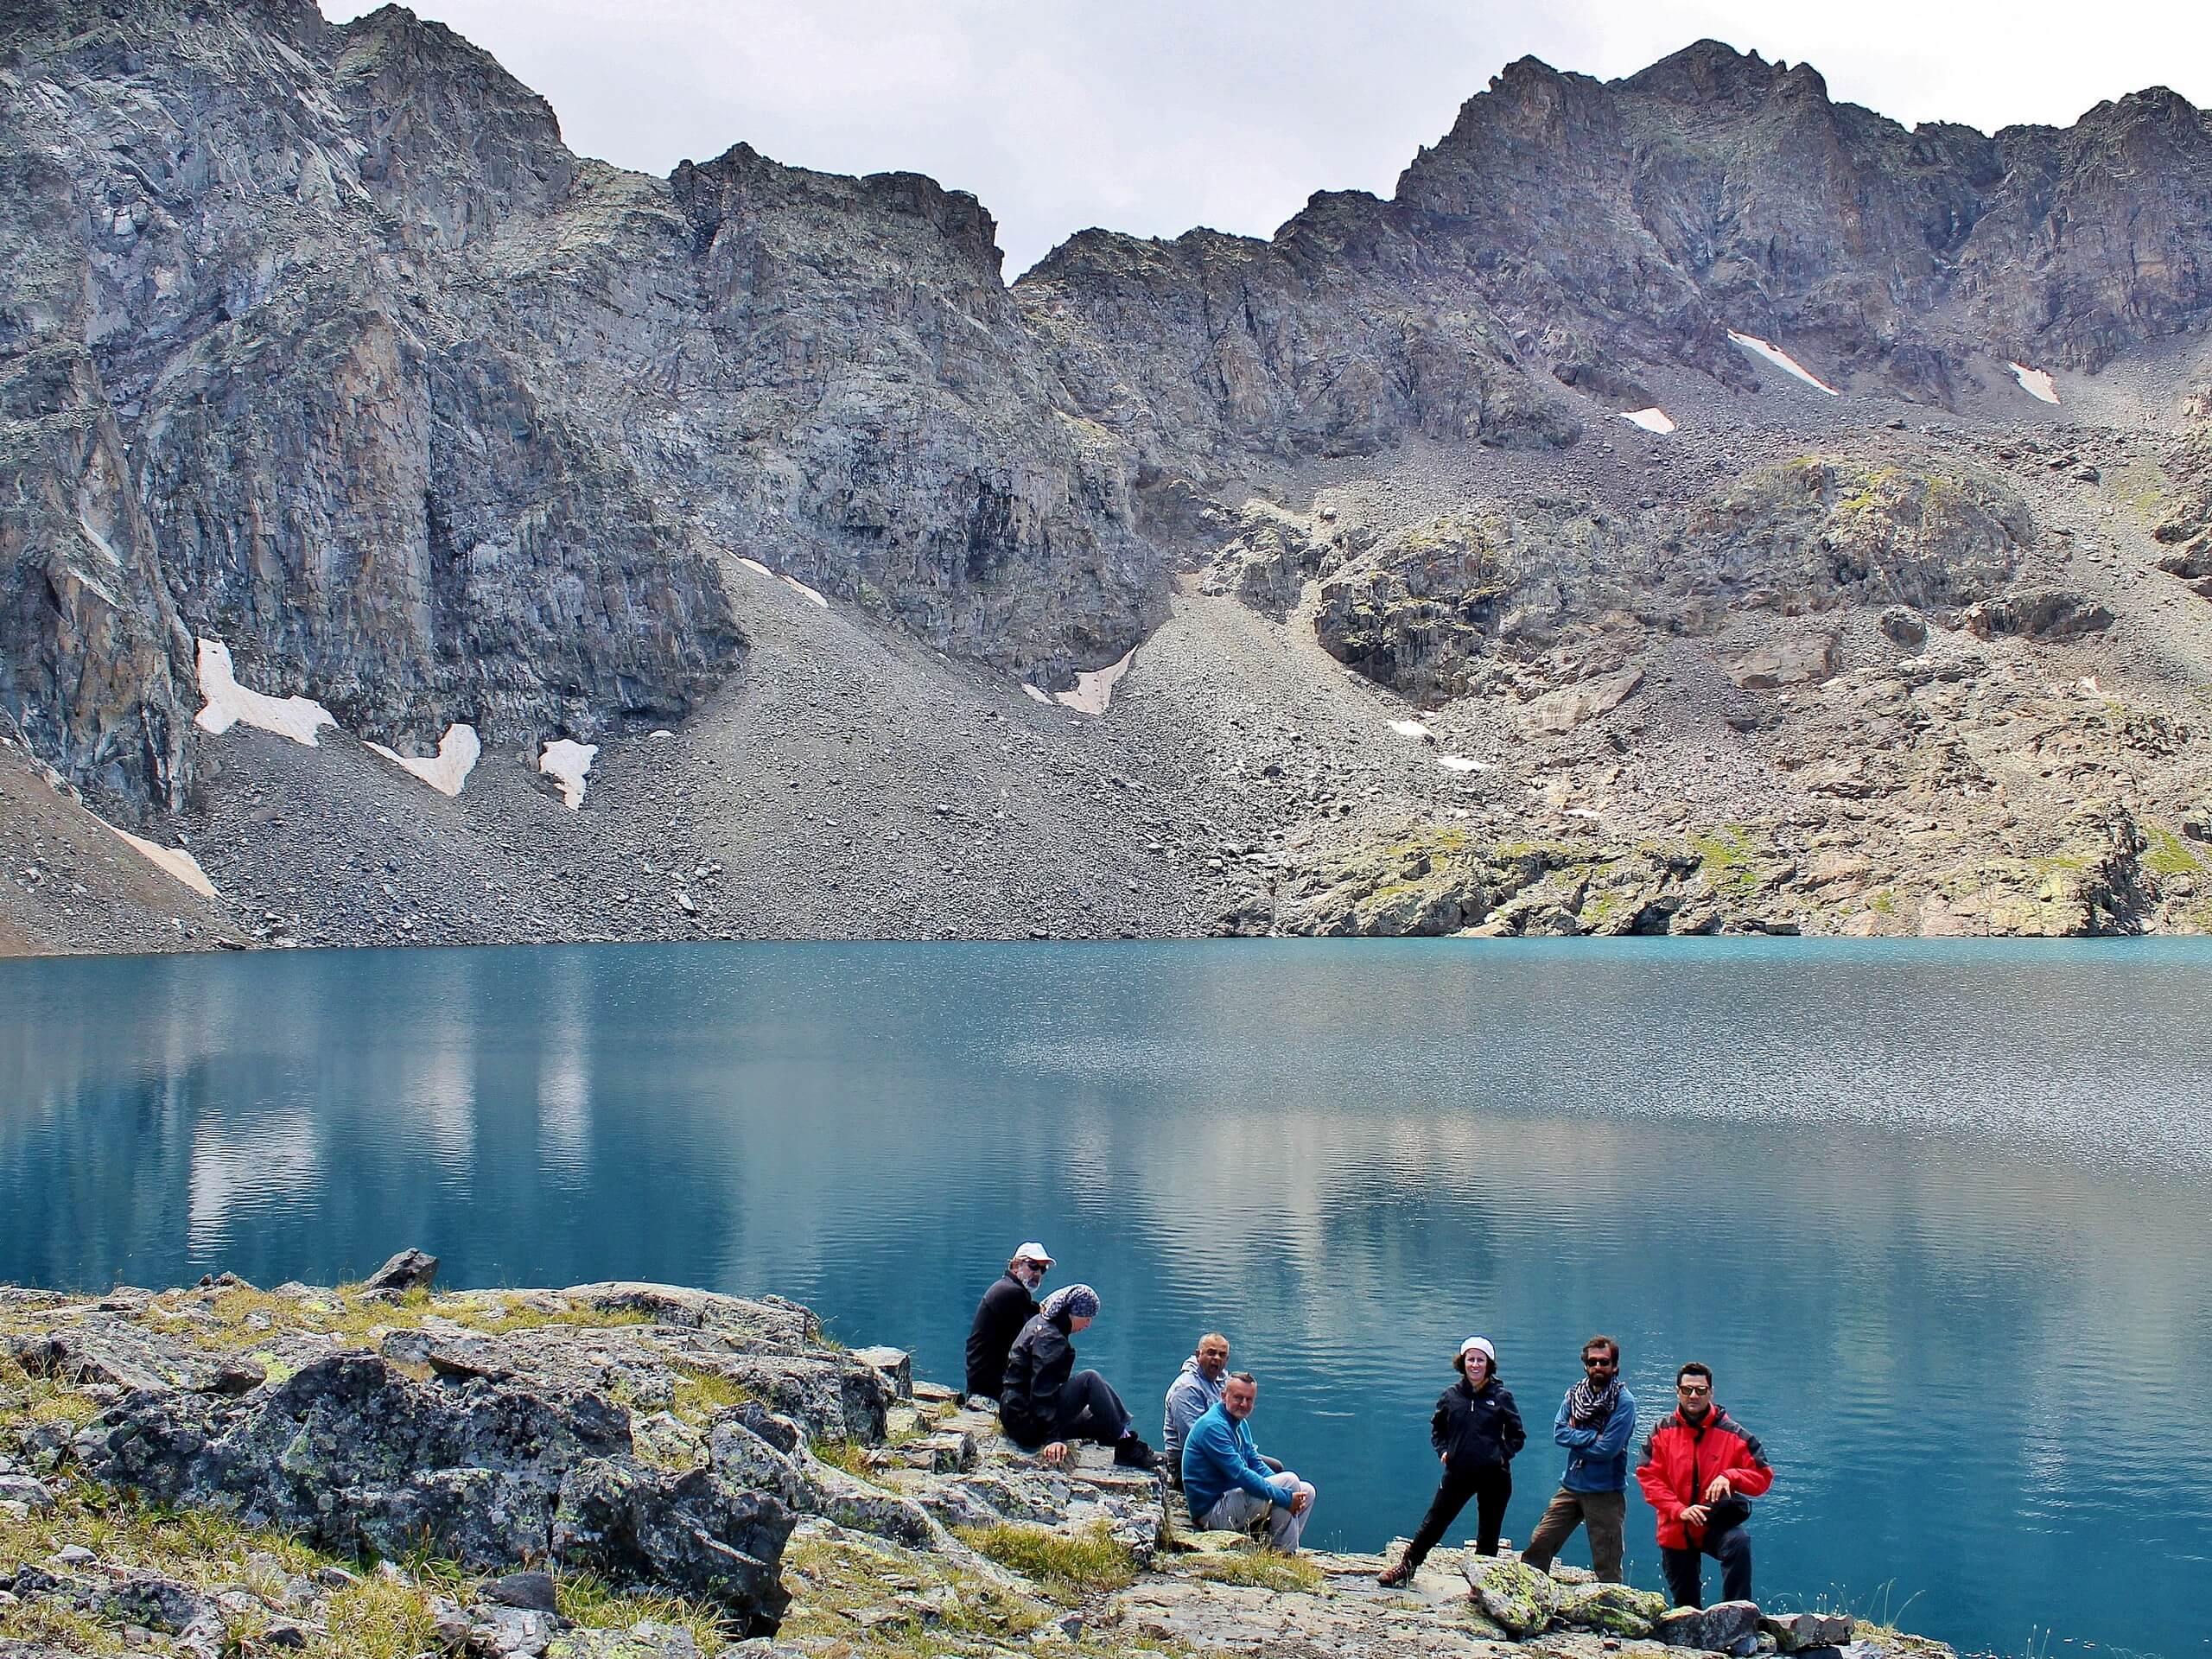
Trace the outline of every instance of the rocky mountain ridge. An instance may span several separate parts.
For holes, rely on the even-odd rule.
[[[302,1],[14,3],[0,82],[0,706],[28,755],[116,825],[189,838],[245,910],[234,938],[549,937],[652,937],[630,903],[450,911],[416,932],[396,887],[557,890],[578,866],[671,868],[638,838],[681,841],[689,867],[855,847],[805,725],[931,757],[874,781],[887,804],[942,819],[1005,759],[981,734],[1014,719],[1040,756],[1096,719],[1127,751],[1111,775],[1163,780],[1150,817],[1125,823],[1043,789],[941,931],[1302,929],[1320,872],[1455,823],[1488,848],[1596,834],[1616,855],[1682,825],[1787,851],[1774,815],[1863,813],[1877,868],[1859,907],[1751,905],[1726,883],[1711,925],[2193,927],[2208,635],[2202,336],[2212,299],[2212,124],[2167,92],[2101,104],[2070,129],[1905,128],[1828,97],[1818,74],[1704,41],[1619,82],[1513,64],[1407,170],[1393,199],[1324,194],[1266,242],[1199,231],[1165,243],[1084,231],[1008,286],[982,206],[911,174],[838,179],[733,149],[656,181],[575,156],[544,102],[454,34],[395,6],[338,26]],[[1936,680],[2101,686],[2159,752],[2098,751],[2101,777],[2019,807],[2018,760],[1914,784],[1876,752],[1843,792],[1806,789],[1809,749],[1873,731],[1789,694],[1908,663],[1932,639]],[[402,773],[316,782],[295,809],[356,849],[339,868],[236,793],[255,737],[197,730],[203,639],[226,645],[252,693],[314,699],[350,741],[423,757],[460,724],[519,777],[499,819],[402,856],[372,823],[419,818]],[[1923,817],[2026,868],[2063,856],[2085,803],[2164,861],[2091,903],[1967,907],[1921,884],[1901,826]],[[904,931],[902,887],[966,869],[901,835],[876,840],[874,918],[773,893],[716,924],[680,888],[673,929]],[[1338,735],[1313,776],[1366,778],[1355,811],[1295,788],[1214,696],[1305,685]],[[604,787],[569,824],[537,793],[540,751],[554,741],[647,762],[626,804]],[[922,735],[899,708],[791,697],[819,664],[963,710]],[[1397,713],[1465,736],[1444,775],[1407,766],[1385,725]],[[1075,918],[1015,897],[1039,879],[1142,899]],[[53,828],[17,817],[15,887],[44,893]],[[730,758],[763,752],[796,791],[766,815]],[[1987,751],[1974,713],[1933,715],[1929,741]],[[1116,710],[1077,682],[1139,653]],[[157,918],[152,938],[206,939],[199,912]],[[70,907],[10,928],[67,944]],[[1420,926],[1490,915],[1466,888]],[[1006,778],[987,823],[1048,772]],[[1256,890],[1233,879],[1256,844],[1272,861]],[[2002,796],[2009,824],[1957,809]],[[1149,677],[1162,719],[1132,709]]]

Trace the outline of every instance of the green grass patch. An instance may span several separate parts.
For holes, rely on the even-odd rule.
[[[31,1376],[12,1357],[0,1356],[0,1421],[22,1424],[61,1423],[78,1429],[87,1426],[100,1414],[101,1407],[79,1391],[46,1379]]]
[[[2204,872],[2202,861],[2178,835],[2166,826],[2154,823],[2144,825],[2147,845],[2141,861],[2144,868],[2160,876],[2196,875]]]
[[[755,1400],[757,1396],[744,1385],[716,1371],[678,1362],[671,1364],[672,1381],[670,1412],[680,1420],[701,1427],[719,1412]]]
[[[1195,1576],[1211,1582],[1253,1586],[1279,1592],[1309,1593],[1319,1591],[1325,1579],[1320,1568],[1302,1555],[1288,1555],[1271,1551],[1239,1549],[1228,1554],[1209,1557],[1197,1568]]]
[[[1716,893],[1732,897],[1743,897],[1756,890],[1758,880],[1753,846],[1743,825],[1726,824],[1693,836],[1690,844],[1699,858],[1701,870]]]
[[[418,1586],[372,1574],[334,1593],[327,1605],[328,1636],[307,1649],[312,1659],[414,1659],[414,1656],[439,1651],[442,1643],[428,1592]]]
[[[734,1637],[726,1618],[715,1608],[671,1595],[629,1593],[616,1591],[592,1574],[561,1578],[556,1583],[556,1609],[562,1617],[579,1627],[620,1631],[648,1621],[687,1630],[703,1655],[719,1654]]]
[[[1037,1527],[1011,1523],[958,1531],[957,1535],[984,1556],[1058,1592],[1081,1594],[1103,1593],[1124,1588],[1135,1580],[1136,1567],[1134,1555],[1101,1524],[1069,1534]]]
[[[872,1478],[872,1471],[867,1457],[867,1450],[861,1443],[847,1439],[826,1439],[811,1442],[809,1448],[817,1459],[865,1481]]]

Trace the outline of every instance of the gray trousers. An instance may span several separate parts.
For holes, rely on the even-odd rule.
[[[1303,1514],[1293,1514],[1291,1500],[1300,1491],[1311,1498],[1317,1490],[1288,1471],[1270,1482],[1283,1494],[1281,1499],[1271,1503],[1239,1489],[1231,1489],[1203,1517],[1198,1517],[1199,1526],[1205,1530],[1242,1532],[1265,1514],[1270,1547],[1287,1554],[1297,1553],[1304,1529],[1313,1511],[1310,1501]]]

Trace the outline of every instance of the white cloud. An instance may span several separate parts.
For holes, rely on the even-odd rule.
[[[1239,4],[1135,0],[1106,7],[1064,0],[815,0],[803,7],[755,0],[416,0],[416,7],[482,45],[552,102],[577,150],[658,175],[742,141],[780,161],[840,173],[912,169],[977,194],[1000,220],[1009,276],[1087,225],[1169,237],[1195,225],[1265,236],[1319,188],[1359,188],[1387,195],[1415,149],[1448,130],[1459,104],[1506,63],[1526,54],[1605,79],[1627,74],[1703,35],[1821,69],[1833,94],[1905,121],[1953,119],[1988,130],[2018,121],[2063,125],[2101,100],[2162,83],[2202,104],[2212,100],[2212,6],[2118,1],[2087,14],[2076,4],[1860,0],[1849,6],[1778,8],[1752,0],[1561,0],[1548,6],[1419,0],[1363,9],[1310,0]],[[324,0],[334,17],[366,9],[350,0]]]

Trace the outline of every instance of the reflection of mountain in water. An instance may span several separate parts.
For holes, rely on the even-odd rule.
[[[2181,947],[1853,951],[1717,942],[1610,947],[632,948],[35,963],[10,969],[0,1047],[21,1087],[0,1103],[0,1277],[92,1284],[167,1281],[227,1267],[264,1283],[355,1274],[406,1242],[435,1249],[454,1282],[567,1282],[625,1274],[801,1296],[848,1335],[910,1344],[925,1374],[952,1376],[972,1301],[1015,1239],[1040,1236],[1107,1303],[1082,1347],[1146,1414],[1197,1331],[1220,1325],[1263,1379],[1262,1436],[1323,1486],[1325,1535],[1368,1545],[1410,1525],[1430,1468],[1422,1428],[1451,1347],[1471,1328],[1499,1340],[1505,1376],[1540,1427],[1591,1329],[1618,1334],[1646,1406],[1664,1402],[1674,1360],[1703,1357],[1784,1473],[1761,1519],[1762,1579],[1805,1595],[1897,1581],[1932,1629],[1974,1632],[2022,1618],[2157,1651],[2180,1624],[2184,1556],[2212,1527],[2212,1456],[2196,1433],[2196,1382],[2212,1365],[2212,1235],[2206,1224],[2205,962]],[[1507,1529],[1523,1536],[1555,1471],[1538,1432]]]

